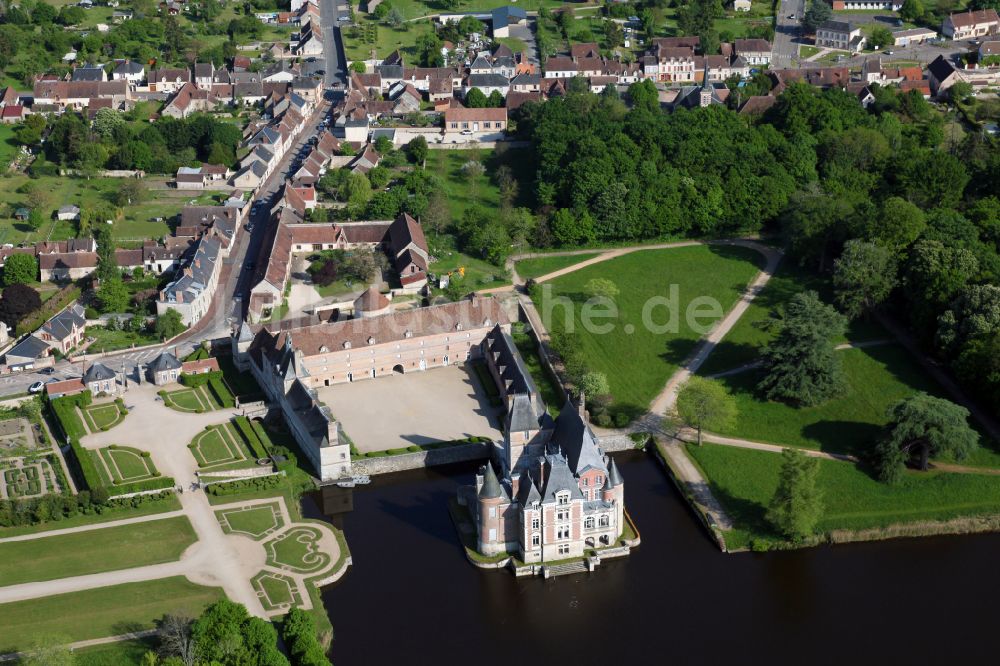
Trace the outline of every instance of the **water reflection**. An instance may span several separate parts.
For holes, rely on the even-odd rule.
[[[335,631],[332,661],[340,666],[401,663],[446,665],[469,661],[479,666],[520,664],[721,663],[921,664],[966,661],[996,663],[991,640],[999,617],[992,599],[1000,584],[995,558],[1000,542],[998,534],[897,541],[768,554],[723,555],[716,550],[655,461],[643,454],[615,454],[627,486],[626,501],[644,542],[628,559],[604,563],[596,573],[550,580],[514,578],[507,573],[478,571],[465,561],[447,513],[446,500],[475,473],[470,465],[376,477],[372,485],[355,489],[323,488],[307,504],[306,511],[344,528],[356,564],[341,581],[322,591]],[[920,617],[937,638],[920,639]]]

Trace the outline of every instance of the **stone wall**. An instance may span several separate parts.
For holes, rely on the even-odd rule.
[[[610,435],[598,437],[598,443],[605,452],[615,452],[635,449],[637,444],[629,435],[625,434],[619,435]]]
[[[440,449],[373,458],[352,458],[352,470],[355,475],[363,474],[372,475],[383,474],[448,464],[488,459],[492,451],[493,444],[488,442],[463,444]]]

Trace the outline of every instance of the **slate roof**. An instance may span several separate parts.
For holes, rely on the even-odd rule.
[[[99,82],[105,80],[105,73],[102,67],[91,65],[75,68],[73,71],[71,80],[75,82]]]
[[[31,359],[35,359],[39,358],[45,354],[49,348],[48,344],[42,340],[32,335],[27,337],[6,353],[9,364],[11,357]]]
[[[469,87],[490,88],[500,88],[509,86],[509,81],[504,75],[491,73],[489,74],[470,74],[467,81]]]
[[[566,458],[572,472],[578,475],[588,468],[595,468],[607,471],[602,453],[597,443],[596,437],[593,432],[580,414],[577,407],[567,400],[555,422],[552,443]]]
[[[503,493],[497,477],[491,463],[487,462],[484,472],[484,481],[479,493],[480,499],[496,499],[501,498]]]
[[[114,74],[141,74],[144,70],[143,64],[130,60],[125,60],[125,61],[117,65],[113,71]]]
[[[165,351],[159,354],[149,365],[150,369],[155,372],[160,372],[178,369],[180,369],[182,365],[181,361],[172,353]]]
[[[929,74],[939,81],[943,81],[956,72],[957,70],[951,62],[943,56],[940,55],[926,67]]]
[[[64,340],[72,334],[74,327],[79,328],[85,327],[86,321],[84,308],[78,304],[74,304],[50,319],[41,327],[44,332],[59,340]]]
[[[117,375],[114,371],[99,362],[96,362],[88,368],[84,375],[83,381],[88,384],[92,382],[115,379]]]

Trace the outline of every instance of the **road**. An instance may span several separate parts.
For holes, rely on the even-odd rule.
[[[793,61],[797,60],[798,50],[798,40],[802,34],[801,20],[805,10],[805,0],[781,0],[776,23],[774,42],[772,48],[771,69],[777,69],[793,67]],[[795,15],[794,19],[788,18]]]
[[[299,167],[303,150],[321,122],[329,117],[331,106],[343,93],[328,89],[332,85],[346,83],[345,58],[337,18],[347,10],[337,8],[337,0],[322,0],[321,11],[326,69],[323,76],[327,89],[321,102],[297,138],[294,146],[290,147],[273,173],[258,190],[250,204],[264,202],[249,213],[247,220],[252,231],[239,234],[237,245],[223,266],[216,295],[207,315],[165,348],[176,349],[181,356],[194,350],[202,341],[229,337],[233,324],[245,318],[250,288],[254,285],[254,271],[247,269],[247,259],[256,262],[267,233],[270,211],[287,176]],[[17,373],[0,378],[0,397],[25,393],[32,384],[83,376],[85,363],[60,360],[54,366],[52,374],[44,374],[40,371]],[[116,371],[124,367],[131,376],[138,364],[150,362],[166,347],[158,346],[137,351],[123,350],[107,354],[101,361]]]

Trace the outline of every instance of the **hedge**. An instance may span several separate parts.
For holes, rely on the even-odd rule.
[[[269,453],[252,427],[248,418],[244,416],[238,416],[234,419],[237,428],[250,448],[255,459],[259,459],[268,457]]]
[[[108,491],[111,496],[116,496],[145,491],[166,489],[173,488],[176,484],[175,480],[171,477],[159,477],[153,479],[127,484],[120,484],[109,487]]]
[[[90,405],[92,400],[91,392],[86,390],[81,393],[73,396],[65,396],[51,400],[50,404],[67,441],[80,438],[88,434],[77,414],[74,408],[78,406],[82,408]]]
[[[206,490],[209,494],[216,495],[230,495],[248,491],[266,490],[276,487],[285,479],[283,474],[268,475],[270,476],[258,477],[228,482],[214,483],[209,485]]]
[[[25,333],[31,332],[38,328],[46,321],[79,297],[82,289],[74,284],[70,284],[60,290],[48,300],[38,309],[17,324],[15,333],[19,336]]]
[[[207,373],[191,374],[182,373],[178,379],[179,383],[189,388],[196,388],[210,382],[211,379],[216,378],[221,378],[223,373],[221,371],[212,371]]]
[[[90,452],[83,448],[76,439],[70,437],[69,444],[85,485],[90,490],[94,490],[98,488],[106,487],[90,455]],[[109,490],[109,494],[122,494],[120,493],[113,493]]]
[[[208,383],[208,387],[220,405],[224,408],[231,408],[235,407],[235,403],[232,394],[225,385],[222,379],[220,371],[219,376],[211,378]]]

